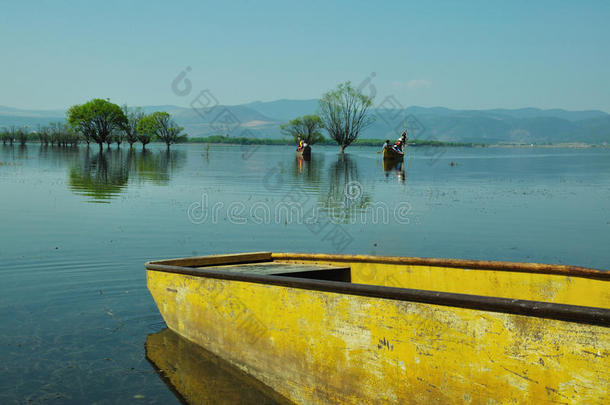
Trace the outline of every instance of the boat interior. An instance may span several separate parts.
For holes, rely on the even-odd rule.
[[[521,263],[404,257],[256,252],[247,253],[193,257],[155,261],[145,264],[148,269],[207,277],[286,285],[305,288],[315,288],[324,285],[345,290],[353,289],[357,285],[366,285],[380,288],[421,290],[492,297],[497,297],[603,308],[610,308],[610,295],[608,291],[610,272],[574,266]]]

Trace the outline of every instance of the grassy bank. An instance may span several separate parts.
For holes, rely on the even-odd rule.
[[[220,136],[216,136],[200,137],[193,137],[189,138],[189,143],[204,143],[227,144],[250,145],[294,145],[293,140],[283,139],[251,138]],[[408,143],[409,146],[440,146],[463,147],[486,146],[483,144],[452,142],[443,142],[431,140],[410,140]],[[358,139],[351,144],[359,146],[382,146],[384,141],[380,139]],[[327,139],[321,142],[316,145],[336,145],[335,141]]]

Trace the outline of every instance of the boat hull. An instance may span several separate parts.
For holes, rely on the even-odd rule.
[[[308,262],[350,265],[352,283],[270,277],[234,277],[212,272],[203,277],[196,271],[177,270],[181,265],[150,265],[147,272],[148,286],[169,328],[237,366],[289,399],[298,403],[403,403],[524,402],[557,401],[600,403],[608,401],[610,335],[608,327],[607,276],[569,276],[562,293],[562,274],[541,274],[524,270],[477,269],[476,264],[464,268],[421,265],[397,260],[373,261],[351,256],[275,254],[272,260],[300,263]],[[570,301],[584,289],[591,292],[580,296],[579,304],[591,303],[604,309],[555,304],[550,312],[540,312],[541,305],[522,304],[512,307],[512,300],[403,288],[437,283],[443,277],[448,280],[437,289],[450,290],[463,282],[462,278],[480,270],[480,275],[472,279],[472,292],[510,284],[517,276],[554,285],[556,302]],[[514,286],[506,294],[534,294]]]
[[[383,160],[394,161],[402,161],[404,158],[404,153],[401,153],[397,152],[391,148],[385,148],[382,150],[382,154]]]
[[[302,149],[297,151],[297,157],[300,157],[304,159],[305,160],[307,160],[311,158],[311,147],[309,146],[307,146]]]

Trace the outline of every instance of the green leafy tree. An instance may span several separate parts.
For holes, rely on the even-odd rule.
[[[133,146],[133,144],[139,140],[139,136],[138,125],[140,121],[145,115],[141,108],[133,109],[129,109],[127,105],[123,105],[122,109],[127,119],[126,124],[124,128],[125,139],[129,144],[131,149]]]
[[[143,151],[147,144],[151,142],[151,141],[155,135],[155,129],[153,123],[150,118],[150,115],[144,115],[138,122],[137,127],[138,139],[142,144]]]
[[[183,129],[183,128],[177,125],[168,112],[155,112],[142,118],[138,127],[143,133],[151,134],[160,140],[166,143],[168,150],[171,144],[176,143]]]
[[[94,99],[84,104],[72,106],[67,113],[68,123],[78,131],[88,136],[102,148],[104,143],[113,137],[114,133],[123,129],[126,124],[127,119],[121,107],[107,100],[99,99]]]
[[[281,126],[282,133],[287,136],[291,136],[297,144],[300,139],[310,145],[324,141],[324,137],[320,131],[323,127],[323,123],[320,117],[316,115],[304,115],[306,116],[296,118]]]
[[[372,98],[363,94],[360,90],[354,88],[348,80],[347,82],[337,85],[337,88],[326,93],[322,97],[319,102],[319,112],[325,128],[331,138],[335,140],[340,147],[340,152],[343,153],[345,148],[358,138],[360,132],[374,121],[369,115],[369,110],[372,106]]]

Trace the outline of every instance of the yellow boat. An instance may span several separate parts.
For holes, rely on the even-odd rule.
[[[441,259],[263,252],[173,259],[146,263],[148,288],[169,328],[232,364],[291,401],[306,404],[331,403],[576,403],[610,403],[610,272],[586,268],[556,265]]]
[[[297,157],[297,158],[301,158],[304,160],[310,160],[311,158],[311,147],[308,145],[296,151]]]
[[[404,152],[399,152],[395,151],[392,147],[384,147],[382,150],[382,155],[384,162],[385,160],[394,161],[402,161],[404,158]]]

